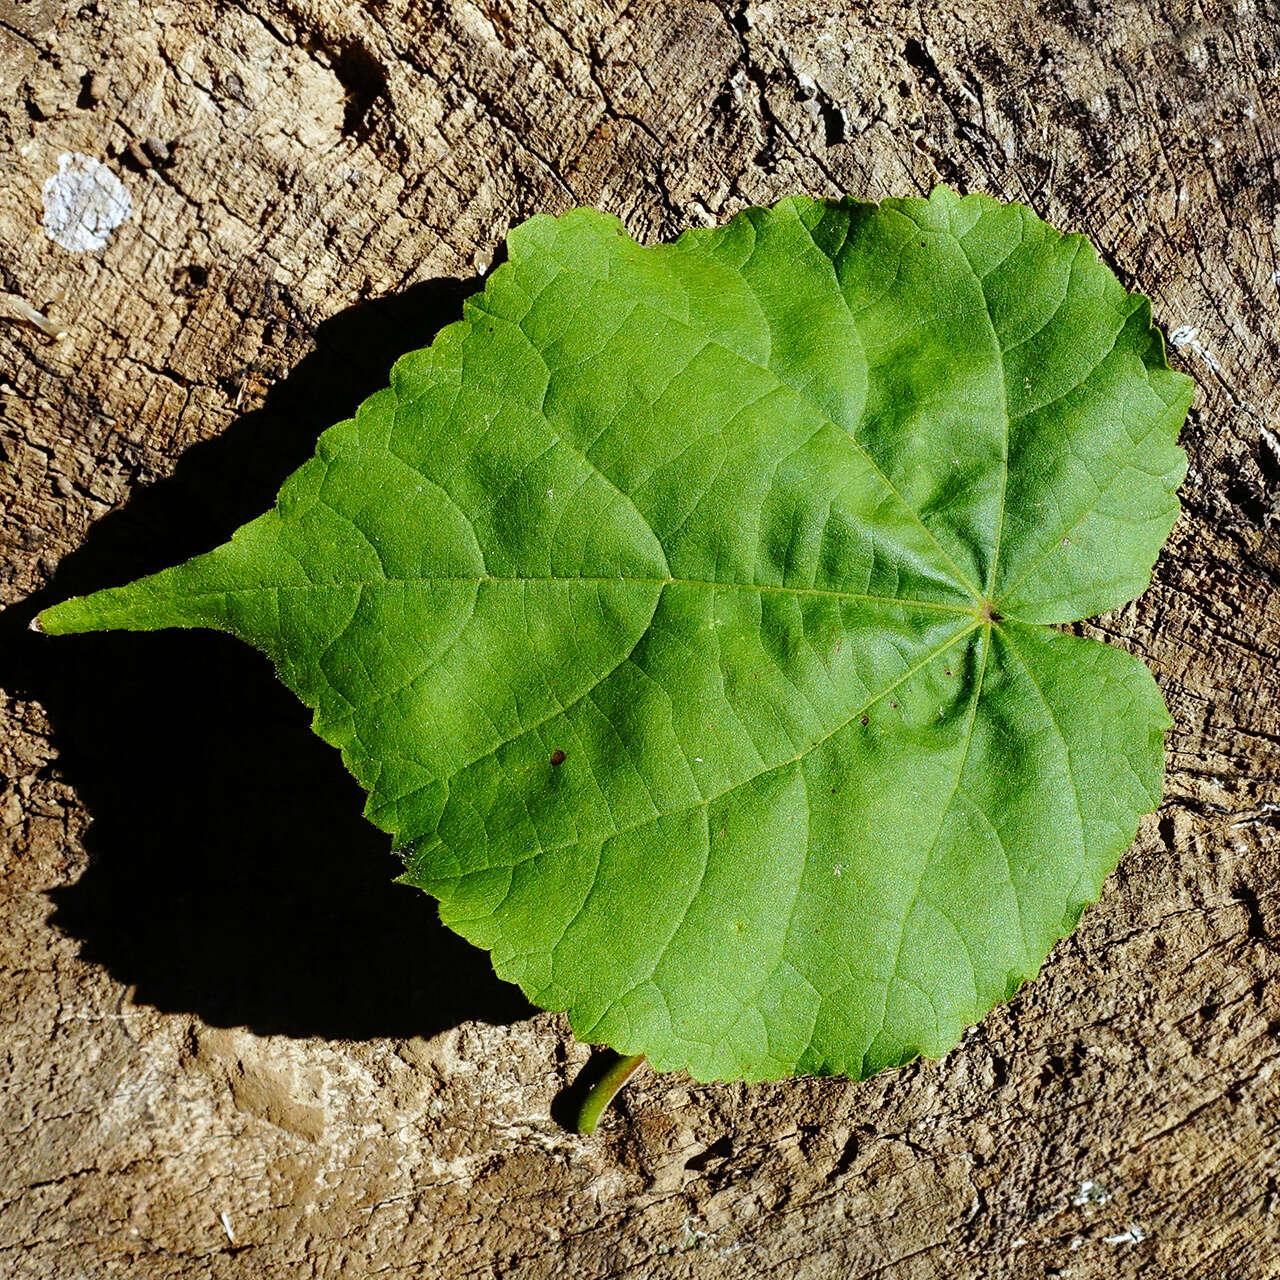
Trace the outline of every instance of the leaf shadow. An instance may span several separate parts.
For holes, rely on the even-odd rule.
[[[315,349],[272,391],[261,408],[238,419],[221,437],[189,449],[171,477],[143,490],[92,528],[83,546],[64,560],[48,588],[0,614],[0,687],[43,704],[52,726],[58,773],[72,784],[93,819],[85,838],[89,865],[77,882],[52,892],[54,925],[79,942],[81,958],[101,965],[141,1003],[263,1033],[354,1039],[430,1035],[469,1019],[508,1024],[533,1011],[518,990],[496,978],[486,955],[443,927],[428,896],[391,882],[398,868],[387,837],[361,818],[364,796],[335,751],[310,733],[310,714],[276,678],[266,658],[226,635],[200,631],[45,638],[28,631],[30,618],[57,599],[124,582],[215,546],[270,504],[284,478],[312,454],[318,434],[383,385],[396,356],[430,341],[481,282],[433,279],[389,298],[354,306],[319,326]]]

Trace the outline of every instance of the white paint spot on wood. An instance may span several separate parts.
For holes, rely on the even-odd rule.
[[[685,1218],[682,1224],[683,1237],[679,1247],[681,1252],[699,1248],[703,1242],[714,1238],[717,1232],[709,1232],[697,1226],[698,1219],[691,1215]]]
[[[1280,438],[1264,424],[1260,424],[1259,428],[1261,441],[1270,452],[1275,462],[1280,465]],[[1265,804],[1263,809],[1280,810],[1280,805]]]
[[[1179,350],[1185,348],[1198,357],[1213,371],[1218,372],[1221,366],[1218,360],[1204,345],[1199,338],[1199,330],[1196,326],[1184,325],[1173,329],[1169,335],[1169,344]]]
[[[127,189],[103,162],[81,153],[63,153],[59,158],[57,173],[49,177],[43,185],[43,225],[48,236],[62,247],[73,252],[86,252],[104,248],[113,231],[132,215],[132,201]]]
[[[1139,1225],[1131,1225],[1126,1231],[1112,1235],[1103,1238],[1103,1242],[1110,1245],[1134,1244],[1140,1242],[1147,1238],[1145,1233]]]
[[[1080,1185],[1080,1190],[1073,1198],[1072,1202],[1075,1206],[1098,1205],[1104,1204],[1112,1198],[1112,1193],[1100,1184],[1090,1180],[1084,1180]]]

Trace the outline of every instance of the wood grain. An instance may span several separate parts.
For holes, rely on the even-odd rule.
[[[0,310],[0,735],[3,843],[0,960],[0,1273],[16,1277],[758,1277],[1280,1277],[1280,520],[1280,9],[1273,3],[967,2],[948,11],[896,2],[591,4],[583,0],[0,1],[0,289],[51,316],[69,335],[57,342]],[[557,1016],[535,1015],[436,923],[428,901],[392,886],[385,841],[359,820],[359,795],[262,663],[214,636],[93,637],[55,644],[25,631],[35,606],[208,548],[265,504],[320,431],[379,385],[396,353],[425,343],[491,263],[508,226],[536,211],[599,205],[650,241],[793,191],[877,197],[926,191],[937,181],[1029,202],[1053,224],[1088,234],[1125,283],[1149,294],[1175,364],[1197,378],[1183,516],[1144,599],[1085,628],[1144,655],[1175,714],[1165,804],[1041,976],[947,1056],[856,1084],[822,1079],[746,1088],[640,1076],[592,1140],[569,1135],[551,1117],[556,1098],[587,1058]],[[129,188],[134,212],[100,252],[68,253],[41,230],[42,185],[66,152],[104,160]]]

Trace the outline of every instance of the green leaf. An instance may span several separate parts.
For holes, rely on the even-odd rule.
[[[1124,290],[1082,237],[1059,235],[1025,208],[937,189],[930,198],[866,203],[793,198],[657,247],[638,247],[614,218],[587,209],[529,220],[509,235],[509,260],[430,347],[401,358],[387,388],[327,433],[270,510],[215,551],[137,583],[57,605],[40,616],[45,632],[203,625],[228,630],[266,651],[369,794],[368,817],[396,838],[410,882],[439,897],[446,924],[492,952],[495,968],[541,1006],[568,1011],[577,1035],[706,1079],[836,1071],[857,1076],[951,1047],[963,1029],[1035,973],[1053,942],[1070,930],[1161,793],[1166,708],[1145,666],[1124,652],[1048,628],[1120,605],[1142,591],[1176,514],[1190,381],[1169,371],[1147,301]]]

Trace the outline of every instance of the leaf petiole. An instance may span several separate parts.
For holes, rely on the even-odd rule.
[[[587,1094],[576,1118],[575,1128],[580,1134],[587,1135],[593,1133],[602,1113],[636,1070],[646,1061],[644,1054],[620,1057],[606,1071]]]

